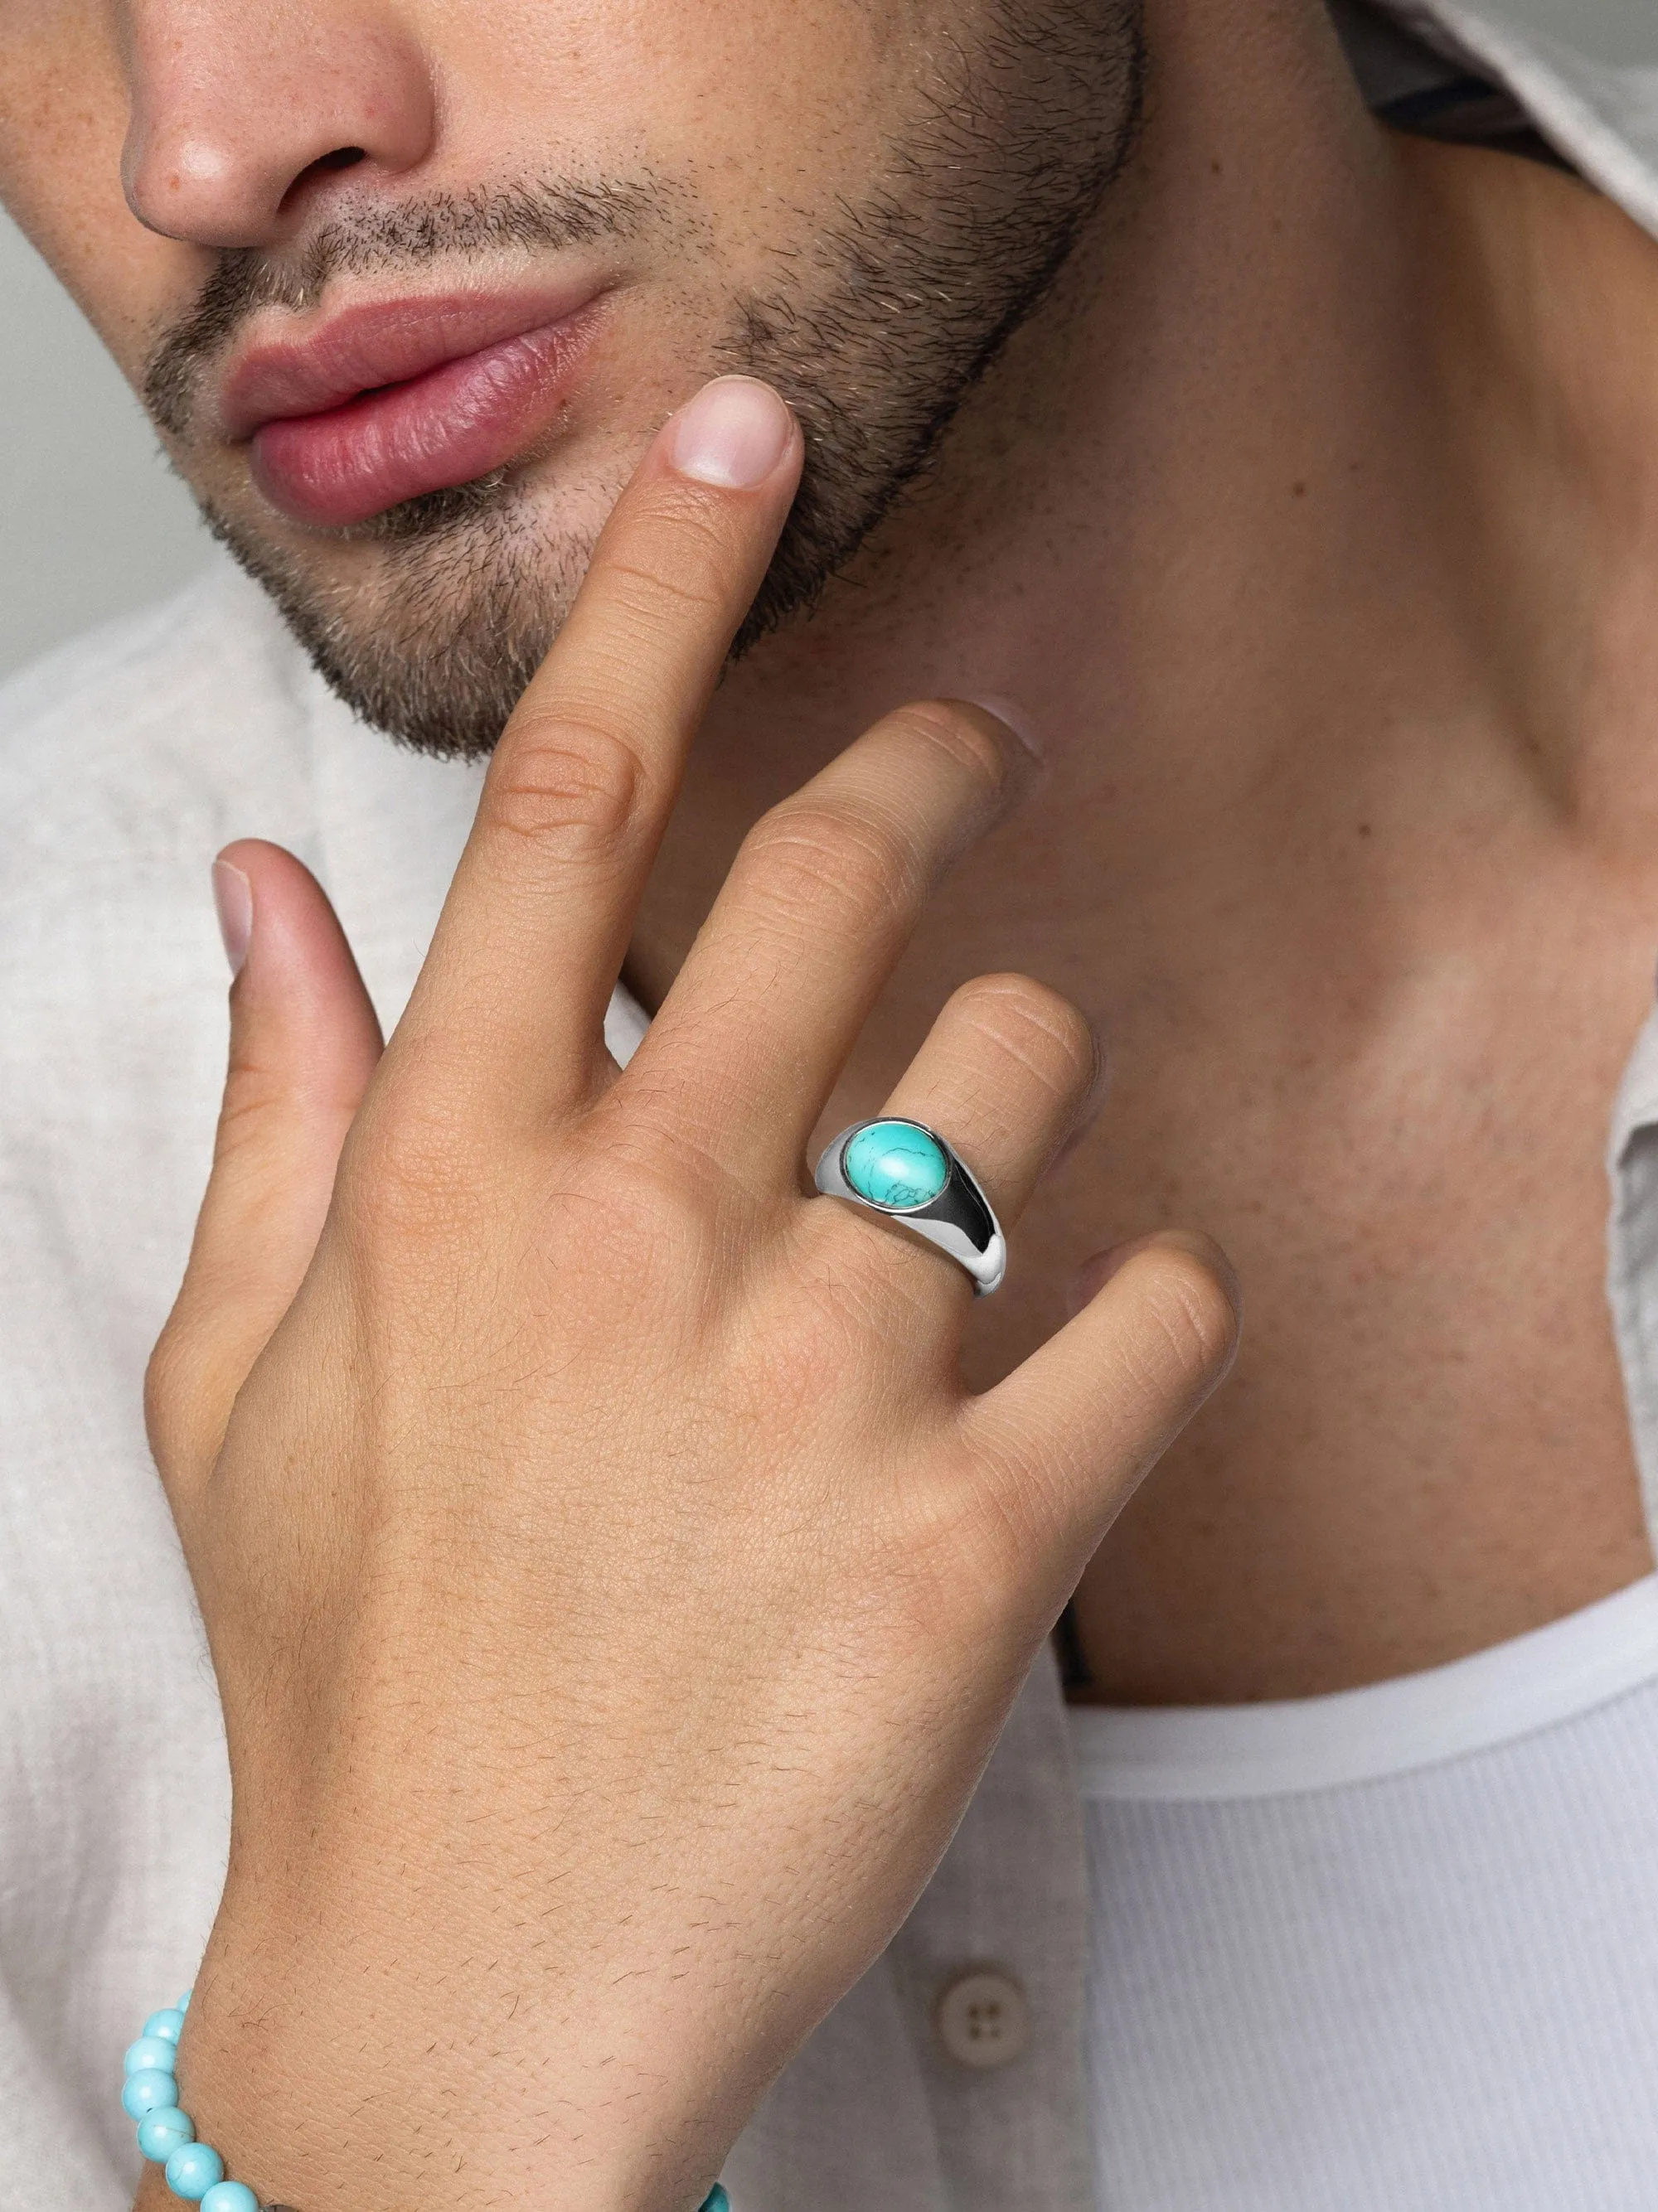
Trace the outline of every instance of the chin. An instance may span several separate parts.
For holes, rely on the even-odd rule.
[[[558,486],[537,471],[523,476],[503,471],[474,483],[424,495],[348,531],[322,534],[203,502],[210,529],[271,597],[294,635],[331,688],[363,719],[411,748],[443,757],[485,756],[569,614],[619,485]]]

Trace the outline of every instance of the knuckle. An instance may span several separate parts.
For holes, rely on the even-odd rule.
[[[859,809],[821,797],[808,800],[792,800],[772,811],[749,835],[740,859],[745,893],[761,896],[785,912],[829,905],[857,912],[905,903],[922,872],[918,855],[911,840],[895,825]]]
[[[884,1364],[893,1345],[903,1345],[907,1355],[946,1339],[937,1293],[937,1255],[899,1231],[843,1207],[813,1205],[797,1232],[797,1291],[814,1318],[807,1335],[847,1373],[866,1372],[872,1349]]]
[[[933,749],[992,794],[1000,793],[1007,780],[1008,757],[1003,743],[991,733],[988,716],[981,717],[969,708],[954,702],[931,700],[911,702],[886,718],[885,726],[920,746]]]
[[[1188,1382],[1219,1379],[1235,1351],[1240,1325],[1239,1306],[1229,1268],[1218,1249],[1185,1240],[1162,1241],[1149,1248],[1131,1262],[1146,1319],[1154,1329],[1173,1370],[1171,1379]]]
[[[336,1194],[342,1223],[359,1243],[381,1243],[388,1237],[424,1237],[475,1216],[479,1204],[481,1174],[472,1146],[466,1141],[454,1115],[430,1100],[402,1099],[382,1103],[380,1110],[363,1119],[348,1139]]]
[[[546,1228],[546,1241],[559,1250],[561,1271],[627,1290],[630,1296],[672,1285],[676,1304],[690,1294],[685,1310],[695,1310],[711,1267],[753,1225],[730,1218],[738,1193],[714,1157],[684,1139],[667,1144],[649,1120],[629,1115],[625,1121],[600,1116],[563,1153]]]
[[[152,1351],[144,1375],[143,1404],[146,1434],[153,1458],[169,1496],[176,1499],[178,1486],[203,1451],[204,1408],[214,1366],[206,1347],[174,1310]]]
[[[272,1126],[278,1127],[293,1110],[295,1084],[291,1069],[263,1059],[241,1024],[234,1026],[225,1083],[215,1136],[215,1160],[219,1163],[263,1145]]]
[[[169,1321],[154,1347],[146,1367],[143,1386],[143,1411],[147,1434],[157,1462],[165,1464],[172,1440],[175,1408],[186,1396],[189,1364],[177,1321]]]
[[[594,716],[579,719],[563,714],[533,718],[516,726],[489,789],[488,820],[500,832],[563,859],[610,849],[626,836],[635,816],[645,776],[639,753],[627,737]]]
[[[678,624],[688,615],[710,617],[725,612],[725,598],[718,579],[732,560],[730,532],[699,503],[679,500],[660,517],[667,526],[656,543],[607,564],[607,595],[624,620]]]
[[[1113,1480],[1111,1462],[1103,1462],[1097,1440],[1082,1451],[1031,1431],[1029,1425],[974,1407],[962,1429],[963,1458],[973,1479],[964,1486],[964,1499],[973,1517],[975,1536],[987,1555],[992,1574],[999,1574],[1005,1586],[1029,1589],[1032,1563],[1048,1551],[1056,1530],[1063,1529],[1073,1514],[1079,1484],[1091,1491]]]
[[[1031,978],[1016,974],[980,976],[961,987],[953,997],[950,1012],[996,1049],[1013,1058],[1058,1095],[1092,1095],[1100,1082],[1103,1061],[1098,1036],[1090,1021],[1070,1000]]]

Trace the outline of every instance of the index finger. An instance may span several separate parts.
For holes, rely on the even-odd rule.
[[[586,1095],[638,902],[675,795],[686,751],[769,562],[797,484],[804,448],[792,414],[771,388],[751,378],[724,377],[704,387],[659,433],[606,525],[572,612],[501,737],[426,964],[402,1027],[418,1038],[424,1061],[481,1087],[513,1112],[537,1117]]]

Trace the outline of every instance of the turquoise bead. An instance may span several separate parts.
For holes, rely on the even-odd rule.
[[[176,2062],[176,2040],[153,2035],[147,2032],[128,2046],[124,2057],[124,2072],[129,2076],[141,2070],[155,2069],[169,2073],[174,2071]]]
[[[175,2008],[181,2013],[187,2013],[194,1990],[186,1991],[180,1997]]]
[[[187,2201],[199,2202],[212,2186],[224,2179],[223,2161],[217,2152],[204,2143],[192,2142],[180,2146],[166,2159],[165,2173],[168,2185],[174,2193]]]
[[[260,2212],[258,2197],[246,2184],[233,2180],[221,2180],[209,2187],[200,2199],[203,2212]]]
[[[143,2033],[145,2038],[159,2038],[175,2045],[179,2041],[184,2022],[184,2013],[178,2007],[163,2008],[151,2014],[145,2023]]]
[[[134,2121],[141,2120],[150,2111],[176,2107],[178,2094],[176,2081],[170,2068],[165,2071],[156,2069],[143,2069],[128,2075],[121,2094],[122,2106]]]
[[[175,2106],[158,2107],[148,2112],[137,2125],[137,2145],[143,2157],[163,2165],[174,2149],[194,2140],[195,2131],[192,2119]]]
[[[881,1206],[906,1209],[923,1206],[938,1197],[949,1178],[949,1163],[942,1148],[929,1133],[915,1125],[899,1121],[881,1121],[863,1127],[845,1146],[842,1165],[848,1184],[863,1197]]]
[[[730,2212],[730,2200],[728,2193],[722,2184],[716,2183],[705,2199],[700,2212]]]

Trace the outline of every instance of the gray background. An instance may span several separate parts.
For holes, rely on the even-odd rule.
[[[190,574],[207,556],[207,543],[187,495],[161,459],[137,404],[79,315],[14,227],[0,213],[0,676],[77,629],[158,596]],[[1544,29],[1609,61],[1658,61],[1658,0],[1487,0],[1530,27]]]

